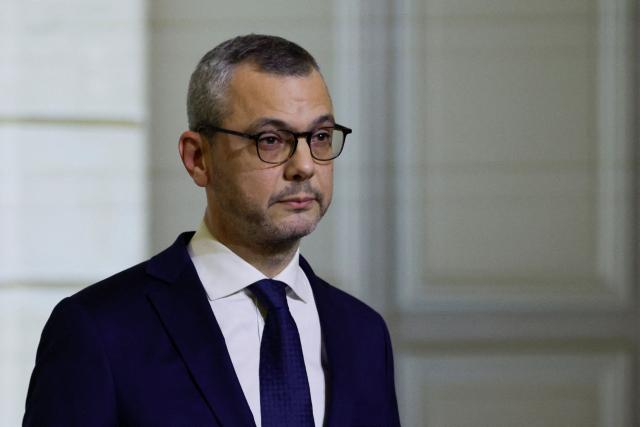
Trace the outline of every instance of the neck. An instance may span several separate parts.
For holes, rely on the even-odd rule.
[[[292,241],[287,241],[274,243],[256,242],[246,242],[239,238],[230,237],[228,233],[222,233],[215,228],[208,215],[205,215],[205,223],[210,232],[217,240],[269,278],[273,277],[280,273],[290,263],[296,252],[299,246],[299,239]]]

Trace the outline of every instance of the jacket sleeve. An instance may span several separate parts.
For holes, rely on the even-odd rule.
[[[37,351],[35,367],[31,377],[27,397],[23,426],[115,426],[117,422],[116,400],[113,380],[108,361],[95,321],[84,308],[68,297],[56,306],[44,328]]]

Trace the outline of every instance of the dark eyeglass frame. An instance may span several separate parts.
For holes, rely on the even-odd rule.
[[[210,131],[223,133],[233,135],[252,140],[255,142],[256,152],[260,160],[266,163],[278,165],[285,163],[292,157],[296,150],[300,137],[304,137],[310,148],[310,152],[313,159],[320,161],[329,161],[333,160],[339,156],[344,148],[346,142],[347,136],[352,133],[352,129],[338,124],[334,124],[330,126],[322,126],[312,131],[302,132],[294,132],[288,129],[277,129],[250,134],[237,131],[209,125],[202,125],[197,128],[195,132],[202,133],[205,131]],[[294,136],[294,142],[291,147],[290,153],[284,160],[276,162],[267,161],[260,156],[259,143],[261,136],[273,132],[286,132]],[[338,153],[328,159],[320,159],[315,156],[311,147],[311,139],[313,134],[320,129],[335,129],[344,133],[342,145]]]

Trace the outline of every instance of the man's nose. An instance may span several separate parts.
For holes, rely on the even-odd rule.
[[[293,181],[303,181],[311,178],[314,174],[316,165],[311,153],[309,144],[304,136],[300,136],[298,139],[297,147],[291,158],[285,163],[285,179]]]

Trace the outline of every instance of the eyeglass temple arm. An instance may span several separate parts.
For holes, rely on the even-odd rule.
[[[206,125],[197,128],[196,132],[200,132],[203,130],[210,130],[223,133],[230,134],[250,139],[255,139],[257,135],[253,135],[237,131],[222,128],[214,126]]]

